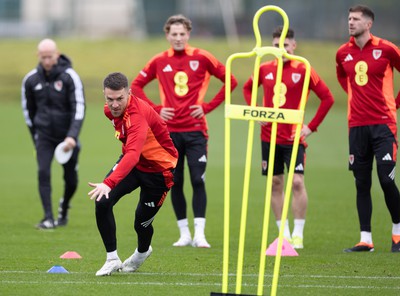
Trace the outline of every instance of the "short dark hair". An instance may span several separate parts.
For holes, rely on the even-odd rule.
[[[118,72],[114,72],[107,75],[103,82],[103,89],[108,88],[112,90],[120,90],[124,88],[128,88],[128,80],[126,76],[122,73]]]
[[[170,16],[167,20],[164,26],[164,31],[165,33],[169,33],[171,25],[176,24],[181,24],[190,32],[192,29],[192,24],[190,19],[181,14],[177,14],[177,15]]]
[[[354,6],[349,8],[349,12],[361,12],[363,15],[368,17],[374,21],[374,12],[368,7],[364,5],[356,5]]]
[[[272,37],[275,38],[280,38],[283,30],[283,27],[281,26],[277,27],[276,27],[272,34]],[[290,28],[289,27],[286,36],[286,38],[290,39],[294,39],[294,33],[293,29]]]

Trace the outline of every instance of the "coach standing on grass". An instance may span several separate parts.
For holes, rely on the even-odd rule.
[[[392,252],[400,252],[400,198],[399,191],[395,183],[395,170],[398,146],[397,137],[397,117],[396,110],[400,104],[400,91],[395,101],[393,86],[393,67],[400,71],[400,51],[395,45],[386,40],[374,36],[370,32],[374,19],[374,14],[370,8],[360,5],[349,8],[348,25],[350,40],[339,48],[336,55],[336,67],[338,81],[348,95],[349,155],[349,168],[354,174],[357,196],[357,208],[359,219],[361,235],[360,242],[353,247],[343,250],[347,252],[370,252],[374,250],[371,227],[372,205],[371,191],[373,158],[375,157],[377,165],[377,172],[380,184],[383,191],[386,204],[391,216],[392,223]]]
[[[164,27],[166,38],[170,44],[171,48],[155,56],[149,61],[134,80],[131,86],[132,93],[145,100],[155,109],[166,122],[172,138],[179,153],[179,158],[175,176],[175,184],[171,191],[171,198],[181,237],[172,245],[178,247],[189,246],[205,248],[211,247],[205,236],[206,212],[207,197],[205,185],[207,160],[208,130],[206,115],[219,106],[225,100],[225,66],[207,51],[189,46],[188,42],[192,26],[191,21],[183,15],[175,15],[168,18]],[[193,241],[191,234],[187,217],[187,205],[184,190],[184,169],[185,155],[188,163],[191,184],[193,189],[192,206],[194,214],[194,232]],[[154,79],[158,78],[161,102],[160,106],[155,104],[144,93],[144,87]],[[205,101],[206,92],[208,87],[210,76],[214,76],[224,84],[219,91],[209,102]],[[238,83],[232,75],[231,79],[232,91]]]
[[[37,67],[26,75],[22,83],[22,107],[26,123],[30,131],[36,150],[36,155],[38,167],[39,191],[44,212],[44,218],[36,226],[40,229],[52,229],[56,226],[65,226],[68,221],[68,209],[72,198],[77,188],[78,182],[78,157],[80,150],[79,136],[85,115],[85,101],[82,83],[77,73],[73,70],[71,62],[67,56],[59,53],[55,42],[50,39],[43,39],[38,46],[38,53],[39,63]],[[59,203],[58,219],[54,221],[52,209],[51,190],[51,164],[56,146],[64,141],[66,145],[65,151],[73,149],[72,157],[63,165],[64,175],[64,194]]]
[[[125,75],[117,72],[109,74],[104,80],[103,89],[106,102],[104,109],[105,116],[110,119],[115,129],[115,137],[122,142],[122,154],[102,183],[88,183],[94,189],[89,192],[91,199],[95,199],[96,211],[96,220],[107,254],[106,261],[102,268],[96,272],[96,276],[105,276],[121,269],[125,272],[135,272],[152,252],[151,242],[153,234],[153,228],[152,223],[157,213],[163,204],[168,192],[173,185],[173,172],[177,162],[178,154],[170,137],[166,124],[156,112],[144,101],[130,94],[128,81]],[[113,208],[118,201],[125,195],[129,193],[140,187],[140,194],[135,213],[134,228],[137,234],[138,245],[132,256],[125,260],[123,265],[117,253],[116,227]]]

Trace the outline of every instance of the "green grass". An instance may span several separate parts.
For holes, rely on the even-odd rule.
[[[101,80],[110,71],[121,71],[133,78],[149,57],[166,47],[165,40],[152,40],[147,43],[117,40],[108,41],[59,40],[60,47],[72,57],[86,87],[88,99],[87,115],[81,137],[83,145],[80,161],[80,185],[72,205],[69,226],[50,232],[38,231],[32,226],[41,219],[42,212],[37,191],[36,170],[32,143],[24,123],[19,103],[20,78],[36,64],[34,50],[37,40],[5,40],[0,49],[0,96],[2,115],[0,121],[2,137],[0,152],[1,205],[0,210],[0,295],[209,295],[211,291],[220,292],[222,283],[224,140],[223,107],[208,115],[210,134],[207,179],[208,200],[206,233],[212,249],[175,248],[171,245],[179,236],[170,200],[167,201],[154,222],[155,233],[152,244],[155,252],[136,274],[120,274],[99,278],[94,275],[104,262],[105,252],[95,224],[93,201],[88,198],[88,181],[100,181],[112,166],[120,152],[120,145],[113,137],[113,129],[102,113]],[[341,250],[352,245],[360,239],[355,204],[355,192],[352,175],[347,170],[347,132],[345,98],[336,81],[334,66],[334,54],[337,44],[304,43],[299,43],[299,54],[306,56],[331,88],[337,102],[316,134],[309,138],[306,173],[309,202],[305,232],[305,249],[299,251],[299,257],[282,257],[277,295],[398,295],[400,291],[397,255],[390,252],[391,221],[377,180],[374,175],[373,196],[373,235],[376,251],[369,254],[345,254]],[[259,130],[256,126],[250,189],[250,195],[242,293],[256,295],[265,180],[260,174]],[[248,123],[234,120],[232,146],[232,174],[231,249],[229,291],[235,293],[236,255],[237,251],[245,150]],[[115,209],[118,226],[118,251],[122,260],[130,256],[136,246],[136,236],[133,229],[133,216],[138,192],[123,198]],[[193,45],[202,45],[224,61],[231,52],[251,50],[253,41],[243,41],[241,49],[228,49],[222,40],[206,41],[192,41]],[[52,178],[54,209],[62,191],[61,170],[54,162]],[[267,257],[264,294],[269,294],[273,272],[274,257]],[[77,260],[67,260],[58,258],[67,251],[76,251],[84,258]],[[55,265],[61,265],[68,270],[69,274],[50,274],[46,271]],[[248,77],[247,65],[241,65],[235,74],[241,82]],[[271,214],[268,243],[272,242],[278,234]],[[315,98],[311,95],[308,116],[315,111]],[[186,190],[190,206],[191,187],[186,181]],[[219,86],[216,82],[210,86],[210,95]],[[239,87],[234,96],[237,101],[241,100]],[[193,216],[189,209],[189,218],[192,223]]]

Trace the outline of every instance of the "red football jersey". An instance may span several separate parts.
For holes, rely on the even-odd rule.
[[[371,38],[362,49],[357,46],[353,37],[339,48],[336,55],[336,67],[338,80],[342,87],[348,94],[348,119],[349,127],[391,123],[395,125],[397,121],[396,108],[399,104],[400,96],[400,92],[395,102],[393,83],[393,67],[400,71],[400,51],[395,45],[386,40],[371,35]]]
[[[113,117],[107,105],[104,106],[104,113],[113,123],[115,130],[115,137],[122,142],[122,151],[123,157],[113,171],[103,182],[112,189],[135,167],[139,170],[146,172],[162,172],[176,167],[178,153],[170,137],[166,124],[150,105],[134,96],[130,96],[127,107],[123,115],[117,118]]]
[[[182,51],[174,51],[172,48],[153,57],[140,72],[131,84],[131,91],[138,97],[147,101],[159,113],[162,107],[171,107],[175,108],[175,115],[173,119],[166,121],[170,132],[206,131],[208,129],[205,116],[199,119],[193,118],[190,114],[193,110],[188,107],[194,105],[202,105],[205,114],[209,113],[221,104],[225,98],[225,85],[223,85],[217,94],[208,103],[204,101],[211,74],[225,84],[225,66],[220,62],[211,54],[204,50],[188,46]],[[157,105],[148,98],[143,89],[146,85],[154,79],[158,79],[161,105]],[[236,80],[232,75],[231,80],[231,91],[238,85]]]
[[[288,109],[299,109],[302,91],[304,83],[305,73],[305,68],[304,64],[297,61],[286,61],[283,66],[281,89],[281,95],[279,104],[279,108]],[[317,74],[313,68],[311,70],[309,89],[315,92],[321,102],[315,115],[308,125],[311,131],[316,131],[318,127],[325,117],[334,102],[334,99],[330,91],[324,82]],[[258,86],[262,84],[264,93],[263,102],[263,107],[273,107],[274,86],[276,82],[277,64],[277,60],[262,63],[259,70],[259,77]],[[296,126],[292,124],[278,124],[276,144],[292,145]],[[253,80],[251,76],[245,83],[243,89],[243,93],[247,103],[250,105]],[[266,142],[270,142],[271,128],[272,123],[269,122],[261,127],[261,139]],[[306,145],[304,139],[301,139],[301,143]]]

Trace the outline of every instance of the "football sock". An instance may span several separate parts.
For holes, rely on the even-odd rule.
[[[194,237],[203,237],[205,236],[204,232],[206,221],[206,219],[204,218],[196,217],[198,218],[194,218],[194,224],[195,232]]]
[[[365,231],[361,231],[361,235],[360,242],[364,242],[368,244],[372,244],[373,243],[372,238],[372,233],[370,232]]]
[[[290,221],[286,220],[284,230],[284,237],[288,239],[291,239],[289,224],[289,222]],[[281,224],[281,220],[276,220],[276,223],[278,227],[279,231],[280,231]]]
[[[393,223],[392,230],[392,234],[395,235],[400,235],[400,223],[394,224],[396,223]]]
[[[112,260],[119,259],[119,257],[117,253],[117,250],[111,252],[107,252],[107,260]]]
[[[400,223],[394,224],[396,223],[393,223],[392,230],[392,239],[395,244],[399,243],[400,241]]]
[[[180,237],[187,237],[191,238],[191,235],[188,223],[188,219],[186,218],[184,219],[178,220],[177,223],[178,226],[180,231]]]
[[[294,227],[292,235],[292,237],[295,236],[299,236],[297,237],[303,238],[303,232],[305,223],[305,219],[294,219]]]

